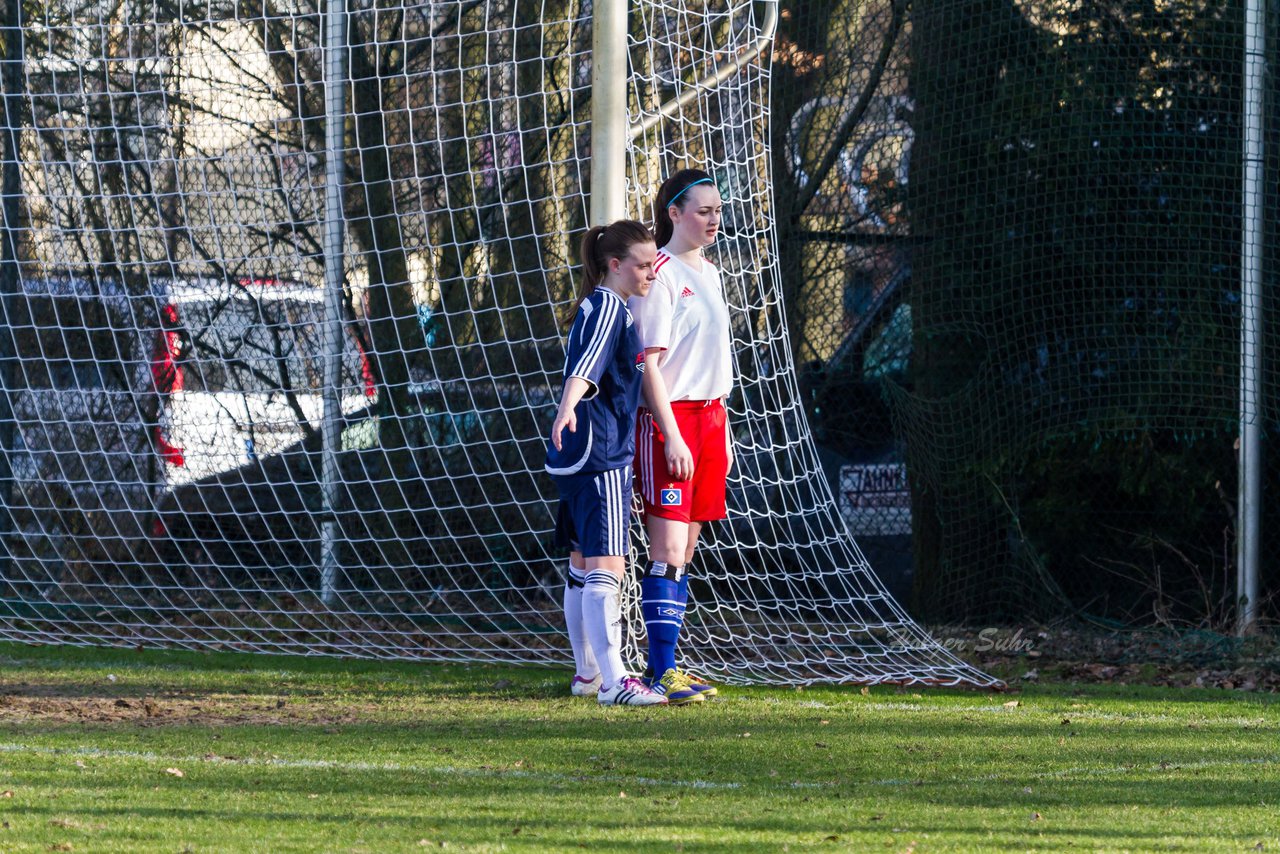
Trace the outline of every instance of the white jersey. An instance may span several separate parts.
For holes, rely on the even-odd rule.
[[[628,305],[639,331],[641,343],[645,349],[660,348],[665,350],[660,367],[671,401],[716,399],[728,396],[733,386],[730,320],[718,269],[705,259],[701,261],[701,272],[663,250],[658,251],[655,269],[657,276],[647,297],[631,297]]]

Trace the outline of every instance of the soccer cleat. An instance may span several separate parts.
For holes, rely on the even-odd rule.
[[[713,685],[707,682],[702,678],[679,669],[678,672],[688,683],[690,687],[699,692],[702,697],[713,697],[718,695],[718,689]]]
[[[602,675],[598,674],[591,679],[585,679],[581,676],[575,675],[571,683],[571,694],[574,696],[587,697],[593,697],[597,695],[602,683]]]
[[[693,688],[685,676],[676,669],[670,668],[664,673],[661,679],[650,681],[650,686],[654,691],[666,697],[671,705],[680,705],[693,702],[700,702],[705,699],[700,692]]]
[[[686,680],[692,688],[704,697],[714,697],[718,695],[718,688],[702,678],[681,670],[677,668],[677,673]],[[652,676],[653,672],[651,668],[646,668],[644,675],[644,681],[648,684],[652,684]]]
[[[668,704],[668,698],[652,690],[637,678],[628,675],[612,688],[600,690],[597,696],[598,703],[603,706],[616,705],[641,706],[662,705]]]

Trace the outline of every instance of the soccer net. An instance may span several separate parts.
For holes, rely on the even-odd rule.
[[[451,0],[413,5],[361,0],[345,12],[345,115],[326,118],[322,9],[303,3],[124,0],[27,6],[4,29],[6,254],[4,351],[3,562],[0,566],[0,635],[15,640],[446,660],[567,663],[559,606],[566,557],[549,549],[555,491],[541,470],[575,286],[577,241],[585,227],[591,147],[591,0]],[[719,0],[705,3],[639,2],[630,11],[631,213],[643,219],[661,177],[686,164],[710,170],[725,200],[725,229],[711,254],[723,271],[733,315],[739,386],[730,404],[737,449],[728,521],[712,526],[696,559],[684,653],[691,667],[726,681],[994,684],[931,640],[891,598],[846,531],[817,458],[795,382],[772,227],[767,52],[757,55],[769,5]],[[343,121],[343,221],[341,335],[327,348],[325,221],[326,126]],[[629,631],[633,659],[644,641],[633,594]],[[339,389],[325,383],[327,359],[340,362]]]

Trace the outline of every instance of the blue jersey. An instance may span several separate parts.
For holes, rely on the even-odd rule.
[[[545,467],[548,473],[559,476],[608,471],[630,465],[634,455],[636,414],[639,402],[645,355],[626,302],[603,286],[598,288],[582,302],[569,334],[563,380],[578,376],[588,381],[590,388],[576,406],[576,432],[562,431],[560,452],[548,442]]]

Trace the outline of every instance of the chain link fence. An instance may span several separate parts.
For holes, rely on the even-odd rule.
[[[1192,4],[953,0],[930,4],[836,2],[791,4],[775,52],[773,142],[788,316],[810,416],[848,525],[881,574],[927,619],[977,621],[1083,615],[1125,622],[1230,627],[1236,613],[1236,521],[1241,275],[1243,10],[1234,0]],[[1268,98],[1267,210],[1276,202],[1275,98]],[[1275,337],[1261,341],[1269,368],[1264,433],[1275,429]],[[1275,562],[1263,559],[1263,613],[1274,617]],[[1264,292],[1274,291],[1275,233],[1266,234]]]

